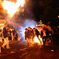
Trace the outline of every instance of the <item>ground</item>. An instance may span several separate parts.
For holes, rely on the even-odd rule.
[[[31,46],[27,46],[27,44],[25,40],[18,41],[16,40],[14,41],[10,41],[10,47],[12,48],[8,49],[1,49],[0,58],[1,59],[59,59],[59,45],[51,44],[45,45],[47,46],[40,45],[36,43]]]

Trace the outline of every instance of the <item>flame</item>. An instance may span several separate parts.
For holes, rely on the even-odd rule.
[[[36,35],[34,38],[34,42],[41,44],[40,43],[40,42],[37,37]]]
[[[16,3],[4,0],[2,4],[2,5],[5,11],[6,9],[7,11],[7,12],[11,18],[16,12],[20,11],[19,10],[18,8],[19,6],[23,7],[25,2],[25,0],[17,0],[17,2]]]
[[[37,38],[37,36],[34,37],[34,43],[42,44],[43,45],[43,42],[42,39],[39,34],[39,39]],[[40,39],[40,40],[39,40]],[[40,42],[41,41],[41,42]]]

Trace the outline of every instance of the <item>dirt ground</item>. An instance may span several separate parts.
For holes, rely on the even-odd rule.
[[[59,59],[59,45],[50,44],[44,45],[46,46],[40,45],[36,43],[30,46],[27,45],[26,41],[22,40],[21,41],[17,42],[19,41],[10,41],[10,49],[1,49],[0,58],[1,59]]]

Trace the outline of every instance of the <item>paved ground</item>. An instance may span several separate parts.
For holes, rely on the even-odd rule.
[[[49,44],[45,46],[36,44],[33,44],[33,45],[29,47],[26,45],[26,41],[21,40],[20,42],[16,41],[10,41],[10,47],[12,48],[8,49],[2,49],[1,53],[0,54],[0,59],[59,59],[59,45]]]

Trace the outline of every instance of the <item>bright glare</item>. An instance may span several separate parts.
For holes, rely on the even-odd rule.
[[[18,7],[20,6],[23,7],[25,2],[25,0],[17,0],[17,2],[16,3],[12,2],[11,2],[4,0],[4,3],[3,1],[2,5],[5,10],[7,10],[7,12],[10,16],[11,17],[18,11],[19,11]]]
[[[42,38],[40,37],[40,35],[39,35],[39,39],[37,38],[37,36],[34,37],[34,43],[43,44]],[[39,39],[41,39],[39,40]],[[40,42],[41,41],[41,42]]]
[[[34,42],[41,44],[40,43],[40,42],[38,38],[37,37],[36,35],[34,38]]]

